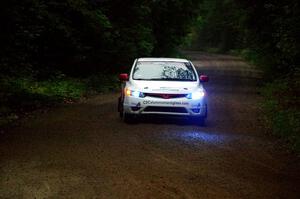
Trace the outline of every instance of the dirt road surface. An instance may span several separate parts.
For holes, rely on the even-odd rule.
[[[202,54],[198,52],[188,52],[188,56],[192,59],[200,73],[204,73],[210,75],[210,82],[205,84],[209,100],[209,115],[206,128],[192,124],[186,120],[170,119],[153,119],[143,120],[136,124],[125,124],[118,118],[116,102],[119,94],[107,94],[98,96],[76,104],[62,106],[43,114],[37,113],[32,117],[21,122],[19,126],[9,130],[0,135],[0,198],[102,198],[106,199],[123,198],[225,198],[300,198],[300,164],[296,157],[287,152],[280,142],[264,133],[263,123],[258,119],[260,114],[258,103],[260,99],[257,90],[260,80],[260,72],[237,58],[229,56]]]

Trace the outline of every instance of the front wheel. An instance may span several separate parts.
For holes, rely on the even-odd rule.
[[[120,96],[118,99],[118,110],[120,118],[124,117],[123,116],[123,106],[122,101]]]
[[[124,113],[123,111],[122,118],[125,123],[131,124],[135,122],[135,118],[132,114]]]
[[[200,126],[206,126],[206,119],[208,115],[207,106],[206,104],[205,106],[205,112],[204,116],[199,116],[197,119],[197,124]]]
[[[202,126],[206,126],[206,117],[199,117],[195,120],[197,121],[197,125]]]

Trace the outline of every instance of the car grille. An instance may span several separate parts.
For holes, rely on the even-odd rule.
[[[169,94],[153,93],[146,93],[144,94],[146,98],[146,96],[158,98],[168,99],[177,98],[182,98],[187,96],[187,94]]]
[[[187,110],[185,108],[181,107],[161,107],[149,106],[147,107],[142,111],[147,112],[162,112],[177,113],[187,113]]]

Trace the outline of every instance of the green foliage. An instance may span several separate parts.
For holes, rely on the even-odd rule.
[[[156,41],[154,50],[153,54],[156,56],[166,56],[174,53],[176,47],[183,43],[185,37],[190,31],[191,33],[191,28],[198,15],[199,1],[195,0],[183,0],[179,1],[169,0],[163,1],[154,1],[152,6],[152,10],[153,30]]]
[[[38,81],[35,79],[29,77],[25,78],[20,78],[4,77],[0,78],[0,126],[9,123],[14,120],[24,113],[43,107],[63,102],[71,102],[75,100],[79,100],[82,96],[111,91],[119,90],[119,82],[115,76],[102,74],[90,76],[89,78],[81,79],[68,78],[64,75],[60,73],[47,80]]]
[[[31,78],[7,78],[2,77],[0,83],[1,86],[0,91],[0,126],[10,122],[14,120],[14,119],[18,119],[18,115],[39,108],[49,105],[64,101],[73,100],[79,99],[85,92],[85,85],[77,81],[70,79],[55,79],[44,81],[37,81]]]
[[[243,24],[245,19],[243,13],[241,9],[234,0],[203,0],[200,6],[200,15],[195,26],[195,30],[198,34],[194,39],[194,43],[191,47],[198,48],[204,50],[209,49],[216,48],[220,49],[218,51],[224,52],[229,50],[235,47],[239,47],[243,42],[240,36],[243,31]]]
[[[28,78],[21,78],[17,79],[9,78],[3,78],[1,82],[1,92],[3,96],[2,100],[6,98],[8,103],[12,102],[14,105],[14,101],[19,102],[21,97],[24,101],[24,97],[30,99],[34,99],[35,98],[39,100],[48,99],[52,99],[56,101],[67,99],[79,99],[82,95],[85,90],[85,85],[78,81],[71,79],[54,79],[43,81],[38,81]]]
[[[300,23],[299,7],[299,3],[294,0],[284,1],[264,0],[262,1],[254,1],[251,3],[247,1],[242,1],[238,4],[242,9],[246,18],[244,27],[245,31],[242,36],[245,42],[245,47],[257,52],[257,59],[259,64],[269,79],[275,79],[283,74],[287,74],[292,72],[299,68],[299,39],[298,35]]]
[[[247,49],[245,50],[238,50],[239,54],[261,67],[270,79],[274,79],[283,74],[287,74],[294,71],[299,68],[300,50],[299,31],[300,23],[299,2],[296,0],[281,1],[271,0],[258,0],[250,1],[244,0],[240,1],[234,0],[203,0],[200,7],[200,19],[193,29],[198,33],[194,35],[192,47],[204,50],[213,49],[218,49],[222,52],[229,52],[236,49]]]
[[[95,55],[103,50],[102,46],[110,44],[108,38],[111,25],[109,21],[102,11],[89,5],[86,0],[76,0],[62,1],[52,0],[48,1],[32,0],[26,0],[28,1],[12,2],[0,7],[3,14],[4,31],[1,34],[1,40],[3,44],[1,49],[1,53],[7,56],[1,56],[1,66],[2,72],[7,74],[20,72],[18,71],[25,67],[29,67],[35,70],[41,70],[48,68],[60,70],[69,74],[75,74],[83,71],[83,68],[90,70],[96,69],[87,64],[91,61],[95,59]],[[14,67],[12,71],[10,67]]]
[[[89,93],[90,92],[103,93],[103,92],[114,91],[118,89],[120,89],[120,83],[116,75],[101,74],[97,74],[89,77],[84,81],[87,87]]]
[[[283,138],[289,142],[292,146],[294,150],[300,152],[300,99],[299,90],[300,82],[299,77],[295,76],[284,79],[280,79],[272,83],[268,83],[262,90],[262,93],[265,99],[262,105],[265,114],[264,118],[267,125],[272,131],[276,135]]]
[[[9,2],[2,2],[0,6],[0,18],[3,29],[0,34],[1,47],[0,68],[1,73],[17,76],[21,70],[27,75],[34,71],[36,76],[44,78],[51,75],[51,70],[60,71],[70,76],[86,76],[96,73],[116,72],[120,70],[120,66],[129,66],[136,57],[149,56],[153,55],[162,56],[170,55],[189,31],[191,22],[197,14],[196,8],[198,4],[196,0],[171,1],[149,1],[145,0],[139,1],[120,0],[108,1],[84,0],[69,0],[65,1],[53,0],[46,1],[36,0],[17,1],[13,0]]]
[[[256,66],[260,64],[258,60],[258,56],[259,56],[257,52],[251,49],[233,49],[235,50],[230,50],[230,54],[232,54],[236,56],[242,57],[243,59],[247,61],[251,64],[256,65]]]

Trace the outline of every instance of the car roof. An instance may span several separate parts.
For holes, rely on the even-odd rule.
[[[159,61],[174,62],[190,62],[186,59],[172,58],[159,58],[149,57],[147,58],[138,58],[138,61]]]

